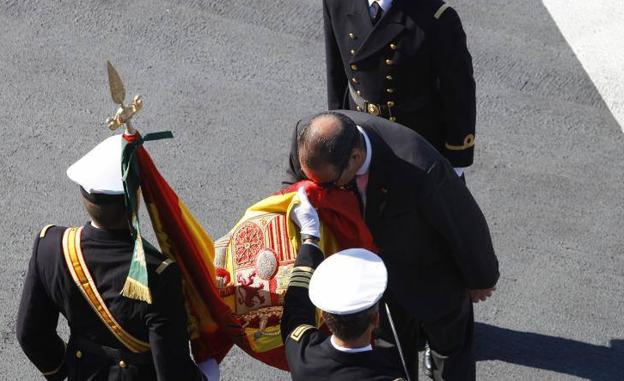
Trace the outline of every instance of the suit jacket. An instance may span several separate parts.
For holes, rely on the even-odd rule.
[[[382,105],[384,116],[418,132],[449,160],[454,167],[466,167],[473,163],[476,114],[475,85],[473,75],[472,59],[466,45],[466,37],[458,14],[439,0],[395,0],[391,8],[374,27],[370,20],[367,0],[323,0],[329,109],[358,109],[349,93],[348,84],[365,99],[373,103]]]
[[[493,287],[499,278],[497,259],[494,252],[487,223],[479,207],[464,183],[457,176],[448,162],[420,135],[400,125],[379,117],[352,111],[340,111],[364,129],[372,144],[372,157],[366,194],[366,207],[365,220],[373,236],[388,270],[388,293],[400,304],[402,309],[418,320],[432,321],[445,315],[460,307],[466,297],[467,289],[481,289]],[[292,181],[305,178],[298,160],[296,137],[303,120],[297,124],[290,153],[289,172]]]
[[[120,292],[127,277],[133,250],[133,240],[128,231],[114,231],[97,229],[86,223],[82,232],[81,245],[86,264],[105,304],[123,328],[138,339],[149,342],[151,349],[151,361],[148,351],[146,363],[134,363],[132,355],[114,336],[94,312],[71,277],[63,254],[62,239],[65,228],[55,227],[45,230],[36,238],[25,282],[17,320],[17,337],[25,353],[38,369],[50,380],[110,380],[202,380],[203,376],[191,359],[189,351],[186,313],[179,271],[175,263],[163,262],[166,258],[149,244],[145,244],[146,259],[153,302],[149,304],[121,296]],[[66,318],[71,332],[69,343],[65,344],[55,331],[60,313]],[[120,359],[103,356],[100,350],[92,351],[92,345],[111,348],[121,353]],[[125,360],[123,366],[119,360]]]
[[[327,333],[316,329],[316,309],[309,297],[308,288],[299,286],[289,285],[284,302],[284,311],[281,322],[281,330],[288,363],[292,379],[296,381],[315,380],[337,381],[348,380],[369,380],[382,381],[403,380],[398,355],[394,349],[384,349],[376,348],[371,351],[356,353],[345,353],[334,348]],[[303,244],[300,249],[293,270],[292,279],[296,279],[296,284],[308,283],[311,272],[306,270],[307,275],[301,276],[297,268],[316,269],[323,259],[323,254],[319,249],[312,245]]]

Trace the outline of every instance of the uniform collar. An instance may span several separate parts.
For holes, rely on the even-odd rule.
[[[370,165],[372,158],[372,148],[370,140],[363,128],[359,126],[356,126],[361,134],[363,135],[365,141],[366,149],[366,157],[364,162],[361,167],[360,167],[356,173],[357,177],[365,174],[368,173]]]
[[[363,352],[372,351],[372,345],[370,344],[364,347],[354,348],[349,348],[343,347],[339,345],[335,342],[335,338],[333,334],[330,338],[330,342],[333,347],[334,348],[339,351],[345,353],[358,353]]]
[[[368,3],[369,9],[375,1],[377,1],[383,12],[385,12],[389,11],[392,6],[393,0],[372,0],[368,0]]]
[[[84,237],[102,241],[125,241],[132,242],[132,237],[130,231],[122,229],[111,230],[99,228],[94,227],[89,221],[84,225],[83,234]]]

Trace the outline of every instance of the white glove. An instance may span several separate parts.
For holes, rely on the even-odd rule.
[[[211,358],[200,363],[198,365],[201,371],[207,379],[209,381],[219,381],[220,375],[219,366],[215,359]]]
[[[318,215],[316,211],[309,201],[306,194],[305,189],[302,187],[298,189],[298,194],[300,202],[299,205],[295,206],[291,214],[291,218],[296,225],[301,229],[299,233],[309,235],[320,238],[320,223]]]

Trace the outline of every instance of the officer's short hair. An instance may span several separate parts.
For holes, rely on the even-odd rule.
[[[340,169],[344,168],[348,162],[352,149],[363,146],[362,138],[353,120],[347,116],[337,112],[328,111],[317,114],[303,124],[299,131],[297,138],[297,145],[303,165],[313,170],[317,170],[328,164]],[[320,119],[329,117],[334,119],[338,122],[339,128],[336,134],[330,135],[323,135],[315,132],[310,126]]]
[[[81,187],[83,203],[87,212],[95,223],[105,228],[115,225],[127,218],[127,209],[125,204],[124,195],[89,194]]]
[[[378,312],[378,303],[377,303],[366,310],[351,314],[346,315],[330,314],[332,313],[323,312],[323,317],[327,326],[332,333],[334,335],[342,340],[353,340],[362,336],[366,331],[370,325],[373,318],[374,314]]]

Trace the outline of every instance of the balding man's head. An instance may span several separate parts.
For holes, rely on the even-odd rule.
[[[348,116],[335,112],[325,112],[316,115],[301,127],[297,139],[299,158],[302,168],[308,177],[317,182],[324,182],[341,183],[345,181],[337,181],[348,168],[355,151],[362,151],[363,147],[362,138],[355,124]],[[314,172],[317,178],[311,177],[309,172]],[[332,179],[330,176],[330,172],[335,174]],[[361,153],[355,159],[361,157]]]
[[[349,158],[351,151],[359,142],[359,133],[354,122],[349,118],[342,114],[334,112],[325,112],[316,115],[307,123],[302,126],[298,138],[298,146],[299,156],[301,164],[313,170],[319,169],[321,167],[328,164],[338,167],[344,167]]]

